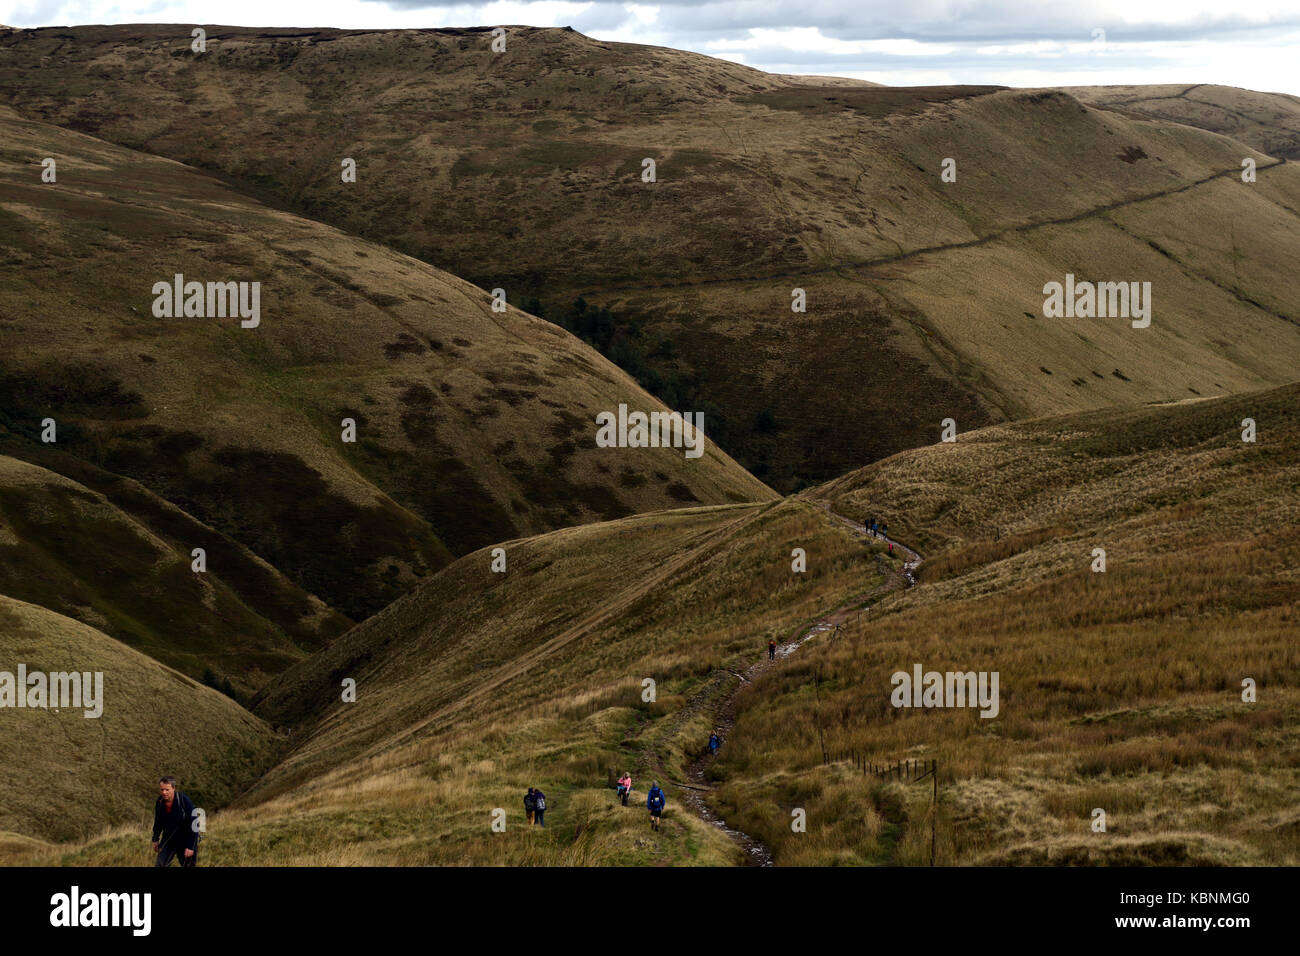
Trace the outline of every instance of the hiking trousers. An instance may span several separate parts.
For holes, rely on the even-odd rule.
[[[174,858],[178,859],[181,867],[194,867],[197,862],[197,848],[194,855],[188,858],[184,856],[184,845],[175,846],[165,842],[160,845],[154,866],[165,868],[170,866]]]

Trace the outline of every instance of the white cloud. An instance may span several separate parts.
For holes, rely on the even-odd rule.
[[[793,27],[781,29],[755,28],[747,30],[748,36],[743,38],[725,38],[703,44],[706,51],[770,49],[843,55],[881,54],[896,56],[945,56],[955,51],[957,47],[939,43],[927,43],[905,38],[848,41],[826,34],[818,27]]]

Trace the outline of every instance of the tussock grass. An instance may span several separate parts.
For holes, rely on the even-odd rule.
[[[213,864],[346,863],[725,865],[740,863],[740,853],[725,835],[687,811],[673,783],[708,737],[708,713],[684,709],[716,676],[761,658],[769,635],[783,639],[848,596],[877,587],[876,551],[805,503],[789,501],[772,506],[726,506],[666,512],[571,529],[508,544],[508,574],[492,575],[486,553],[467,556],[273,685],[259,709],[277,722],[291,721],[298,727],[295,750],[251,792],[211,819],[204,851]],[[69,862],[132,865],[139,853],[108,836],[44,857]],[[670,802],[662,834],[651,835],[643,805],[650,780],[665,783]],[[529,785],[542,787],[550,804],[545,832],[523,827],[522,795]],[[610,770],[634,773],[633,806],[622,808],[607,781]],[[358,679],[357,704],[335,703],[343,674]],[[792,575],[789,550],[797,544],[809,552],[809,572]],[[507,811],[506,833],[491,832],[491,813],[497,806]],[[640,699],[643,677],[656,679],[657,700]]]
[[[977,432],[965,442],[901,456],[818,489],[838,510],[853,515],[887,509],[903,540],[920,540],[932,549],[920,585],[846,627],[839,643],[818,647],[739,699],[741,715],[717,769],[727,799],[739,808],[781,798],[773,774],[799,772],[821,781],[808,797],[811,841],[766,817],[754,821],[785,862],[928,862],[929,785],[900,785],[889,829],[867,841],[845,823],[840,798],[847,770],[861,806],[880,812],[874,781],[843,763],[822,769],[817,725],[833,751],[852,750],[879,764],[912,757],[939,760],[939,863],[1295,863],[1300,850],[1290,819],[1300,778],[1298,667],[1294,630],[1300,593],[1300,525],[1299,386],[1270,392],[1203,403],[1053,419]],[[998,671],[1001,711],[989,721],[969,709],[896,709],[890,704],[891,674],[919,663],[928,671]],[[1248,415],[1269,422],[1269,439],[1255,446],[1241,444],[1239,422]],[[935,514],[929,503],[949,500],[962,488],[960,503],[929,523],[905,516]],[[1091,811],[1098,806],[1108,814],[1107,833],[1090,833]],[[1090,571],[1094,545],[1107,550],[1107,572]],[[1258,683],[1258,703],[1241,701],[1243,677]]]

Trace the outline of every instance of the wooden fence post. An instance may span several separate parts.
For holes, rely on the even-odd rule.
[[[937,758],[932,763],[933,786],[932,797],[932,815],[931,826],[932,833],[931,846],[931,856],[930,863],[931,867],[935,867],[936,847],[937,803],[938,795],[937,768]]]

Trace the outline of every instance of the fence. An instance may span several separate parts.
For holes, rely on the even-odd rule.
[[[855,750],[841,750],[828,752],[823,749],[823,764],[828,766],[834,763],[851,761],[856,769],[860,769],[864,775],[871,774],[883,780],[894,778],[902,782],[917,782],[930,777],[932,784],[932,799],[930,815],[931,837],[930,866],[935,866],[936,848],[936,827],[938,800],[937,760],[901,760],[891,764],[878,764],[868,760],[865,754],[860,754]]]

